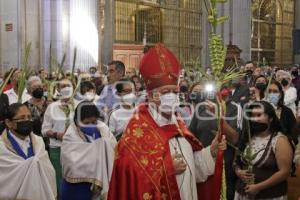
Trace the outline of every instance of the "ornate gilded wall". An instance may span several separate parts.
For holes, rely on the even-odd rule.
[[[295,3],[294,0],[252,0],[252,27],[251,48],[252,60],[258,62],[258,64],[262,64],[264,58],[269,64],[282,66],[292,64],[293,62],[292,39],[292,33],[294,25],[294,7]]]
[[[158,42],[162,42],[173,50],[177,55],[182,63],[185,63],[200,57],[201,55],[201,5],[201,1],[197,0],[165,0],[155,1],[121,0],[115,0],[115,43],[140,44],[147,43],[147,45],[152,45]]]

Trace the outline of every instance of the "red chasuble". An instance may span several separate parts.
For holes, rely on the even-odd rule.
[[[116,157],[109,190],[108,200],[180,200],[180,192],[178,188],[173,166],[172,159],[169,147],[169,140],[177,135],[184,137],[191,145],[194,151],[198,151],[202,149],[202,145],[188,130],[182,120],[178,119],[178,126],[174,125],[167,125],[160,128],[153,119],[145,105],[141,105],[130,121],[116,149]],[[202,199],[200,194],[199,199]]]

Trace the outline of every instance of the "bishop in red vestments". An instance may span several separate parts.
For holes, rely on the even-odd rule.
[[[201,194],[197,194],[197,183],[205,182],[209,176],[214,175],[215,165],[215,158],[218,148],[226,149],[225,139],[220,143],[215,139],[210,147],[202,148],[201,144],[187,128],[175,111],[179,103],[178,92],[178,81],[180,70],[180,65],[173,53],[162,45],[158,44],[147,52],[144,56],[140,64],[140,72],[145,82],[148,95],[148,101],[147,105],[141,105],[134,114],[127,127],[116,149],[116,155],[108,196],[108,200],[196,200],[201,199]]]

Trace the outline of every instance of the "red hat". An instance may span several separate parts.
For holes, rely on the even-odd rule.
[[[139,69],[142,76],[145,82],[146,87],[148,91],[165,85],[177,85],[180,71],[180,65],[177,59],[173,53],[169,49],[165,48],[162,44],[157,44],[155,47],[150,49],[143,57],[140,63]]]

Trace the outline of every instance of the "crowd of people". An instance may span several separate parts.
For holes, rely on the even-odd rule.
[[[184,200],[211,199],[212,190],[204,185],[214,181],[215,159],[218,151],[224,150],[227,200],[269,199],[278,200],[288,199],[288,177],[295,176],[296,168],[300,163],[300,147],[298,143],[300,116],[298,105],[300,98],[300,67],[281,68],[268,66],[261,67],[250,61],[237,68],[243,75],[230,81],[219,88],[203,77],[200,82],[195,82],[182,73],[178,60],[167,48],[157,45],[145,54],[138,68],[131,68],[120,61],[111,61],[105,73],[92,66],[88,72],[77,71],[73,74],[67,70],[64,74],[50,74],[47,70],[43,69],[27,77],[25,90],[20,98],[19,85],[22,70],[15,69],[0,97],[0,199],[18,199],[45,200],[49,199],[74,200],[102,199],[121,200],[180,199]],[[223,99],[225,107],[223,130],[225,137],[218,141],[219,121],[217,116],[219,99],[217,93],[223,91],[227,92]],[[9,70],[2,79],[6,80],[11,71]],[[252,155],[250,161],[245,155],[249,153]]]

